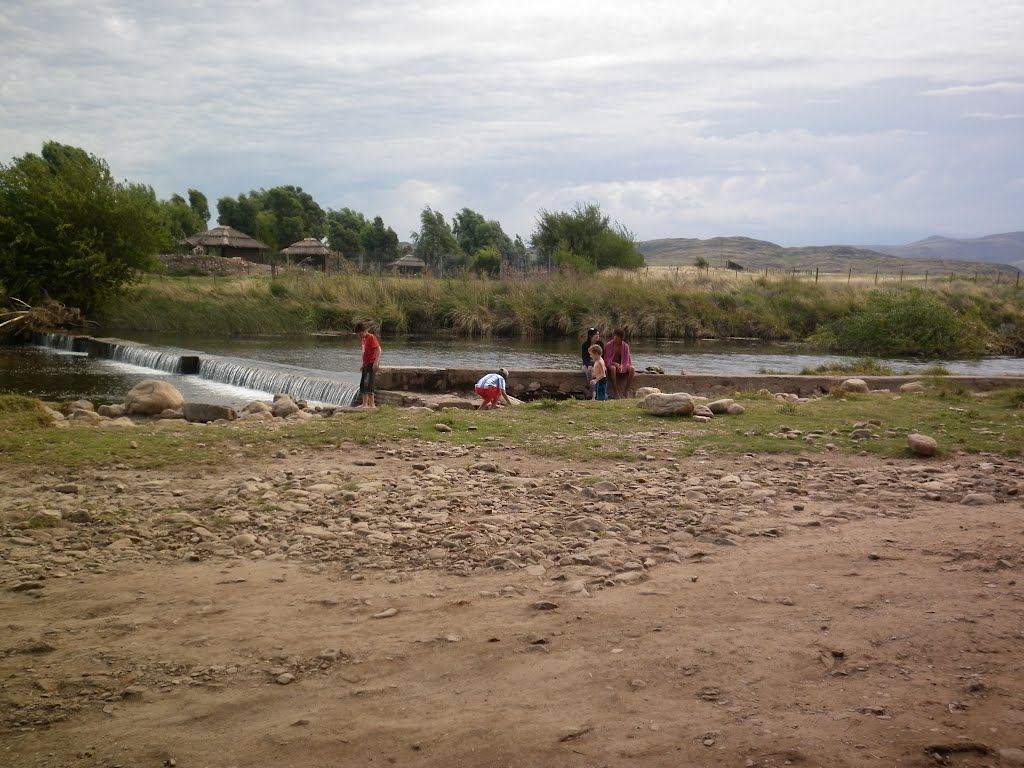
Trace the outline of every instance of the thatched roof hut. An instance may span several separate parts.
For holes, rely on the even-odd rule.
[[[204,232],[186,238],[185,242],[193,248],[200,247],[208,254],[229,257],[237,256],[252,261],[261,261],[270,249],[267,245],[244,233],[227,226],[219,226]]]
[[[426,263],[421,259],[410,254],[406,254],[389,265],[392,270],[399,274],[421,274],[427,267]]]
[[[326,271],[330,258],[334,255],[333,251],[316,238],[306,238],[284,248],[282,252],[290,262],[297,264],[307,264],[322,269]]]

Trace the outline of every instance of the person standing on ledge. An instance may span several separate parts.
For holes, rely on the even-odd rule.
[[[354,334],[360,337],[362,348],[362,357],[360,386],[361,404],[357,407],[371,409],[375,408],[375,376],[379,366],[381,347],[376,336],[368,331],[364,323],[356,323]]]
[[[604,346],[603,358],[606,364],[607,372],[615,398],[619,399],[631,396],[635,374],[631,358],[630,348],[624,339],[624,330],[615,328],[612,340]]]
[[[493,409],[502,407],[498,401],[503,399],[506,405],[512,405],[506,391],[506,383],[509,373],[507,369],[502,368],[496,373],[489,373],[482,377],[476,384],[474,390],[483,400],[477,407],[478,410]]]
[[[585,380],[585,395],[590,399],[595,399],[595,393],[591,385],[591,381],[593,378],[593,372],[594,360],[591,355],[590,350],[592,346],[596,344],[601,347],[603,352],[603,344],[600,339],[600,332],[596,327],[592,327],[587,330],[586,338],[582,345],[582,370]]]

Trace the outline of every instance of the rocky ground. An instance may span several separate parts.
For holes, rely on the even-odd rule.
[[[410,440],[397,447],[280,452],[261,466],[233,463],[205,472],[113,470],[73,475],[0,465],[0,764],[7,766],[644,766],[689,765],[761,766],[1024,765],[1024,554],[1023,461],[984,456],[898,461],[839,455],[670,459],[653,443],[646,462],[600,466],[516,455],[498,442],[483,451]]]

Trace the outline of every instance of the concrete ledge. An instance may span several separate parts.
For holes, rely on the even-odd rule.
[[[653,386],[669,392],[686,392],[704,395],[720,395],[735,392],[754,392],[764,389],[807,396],[826,393],[846,379],[856,377],[864,380],[870,388],[897,391],[902,384],[914,381],[940,381],[972,391],[988,391],[1005,388],[1024,387],[1024,376],[946,376],[930,378],[919,376],[875,376],[727,375],[705,374],[682,375],[637,373],[635,387]],[[377,375],[378,388],[385,390],[428,393],[471,392],[478,379],[491,369],[382,368]],[[576,370],[535,369],[531,370],[511,370],[508,385],[510,393],[525,399],[533,397],[582,397],[584,393],[583,374]]]

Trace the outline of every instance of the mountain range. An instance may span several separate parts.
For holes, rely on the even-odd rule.
[[[971,239],[958,239],[935,236],[906,245],[888,246],[883,245],[863,246],[837,245],[794,247],[784,247],[771,242],[744,237],[686,238],[657,239],[638,242],[637,246],[650,266],[673,266],[692,265],[700,257],[713,266],[724,266],[728,261],[749,271],[807,271],[869,273],[921,275],[963,275],[1024,272],[1024,232],[1014,232]]]

